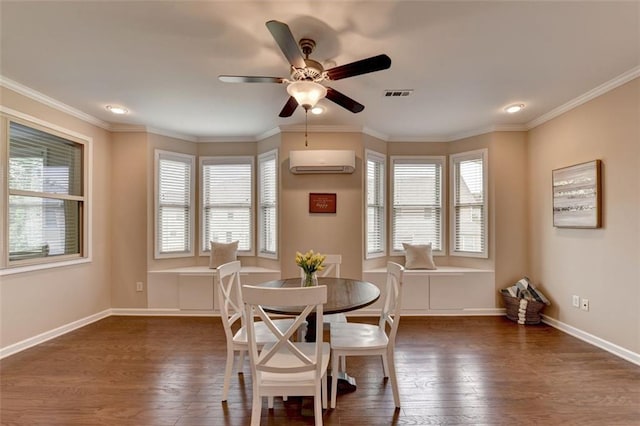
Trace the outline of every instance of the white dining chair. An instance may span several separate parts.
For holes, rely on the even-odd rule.
[[[340,268],[342,260],[342,256],[338,254],[327,254],[323,263],[324,269],[316,273],[318,277],[331,277],[340,278]],[[328,328],[330,323],[335,322],[348,322],[345,313],[338,313],[336,314],[324,315],[324,323],[326,328]],[[304,270],[300,267],[301,277],[304,277]]]
[[[344,372],[344,362],[347,356],[369,356],[374,355],[382,357],[384,377],[389,377],[391,382],[394,400],[396,407],[400,407],[400,401],[394,357],[394,346],[400,318],[403,273],[405,268],[397,263],[387,262],[387,280],[383,305],[378,325],[355,323],[332,323],[330,330],[331,356],[332,360],[331,408],[335,408],[336,404],[338,370],[339,360],[343,361],[342,371]]]
[[[314,396],[314,414],[316,426],[323,425],[322,408],[327,408],[327,371],[330,354],[330,346],[322,340],[322,327],[323,305],[327,299],[327,287],[323,285],[311,287],[285,288],[273,288],[250,286],[243,287],[249,347],[249,355],[252,372],[253,392],[251,425],[256,426],[260,424],[263,397],[271,397],[281,395]],[[286,331],[276,326],[262,307],[268,305],[282,307],[303,307],[302,312],[296,316],[295,321]],[[305,322],[307,315],[314,311],[317,318],[316,327],[316,342],[295,342],[290,339],[301,325]],[[254,319],[257,315],[277,339],[275,343],[266,344],[260,352],[257,338],[259,322]]]
[[[235,355],[238,354],[238,363],[237,368],[238,374],[243,374],[244,354],[248,349],[248,344],[246,328],[246,321],[244,308],[240,275],[241,261],[233,261],[217,267],[218,290],[220,302],[220,313],[226,338],[227,354],[223,387],[222,402],[227,400]],[[256,343],[261,347],[265,344],[276,340],[265,324],[256,323]],[[279,319],[273,322],[275,326],[282,330],[286,330],[294,323],[294,319]],[[268,404],[272,406],[272,399]]]

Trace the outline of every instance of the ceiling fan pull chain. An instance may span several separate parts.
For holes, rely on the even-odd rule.
[[[308,113],[308,109],[305,109],[305,147],[309,146],[308,145],[308,138],[307,127]]]

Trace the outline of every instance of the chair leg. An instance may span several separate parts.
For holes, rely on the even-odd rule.
[[[274,398],[273,396],[269,396],[267,397],[268,405],[268,409],[273,409],[274,407]]]
[[[227,348],[227,357],[226,362],[224,379],[223,386],[223,390],[222,401],[227,401],[230,382],[230,377],[231,377],[234,359],[234,350],[230,348]]]
[[[323,422],[322,415],[321,386],[318,384],[316,387],[316,391],[314,397],[314,410],[315,426],[322,426]]]
[[[397,378],[395,364],[394,355],[393,351],[389,351],[387,356],[389,363],[389,375],[391,382],[394,399],[395,405],[398,408],[400,408],[400,399]]]
[[[381,357],[382,358],[383,370],[384,377],[387,378],[389,377],[389,365],[388,361],[387,356],[386,354],[382,354]]]
[[[239,356],[237,368],[238,374],[243,374],[244,360],[245,355],[245,351],[244,350],[240,350],[239,352]]]
[[[322,404],[322,408],[327,410],[328,406],[328,400],[327,396],[328,392],[327,383],[327,374],[325,373],[322,378],[321,381],[321,386]]]
[[[331,369],[332,373],[331,388],[331,407],[333,410],[336,406],[337,383],[338,375],[338,364],[340,356],[334,352],[332,355],[331,360],[332,364]]]
[[[252,406],[251,422],[251,426],[260,426],[261,414],[262,401],[262,397],[254,390]]]
[[[347,369],[346,368],[346,356],[342,356],[344,357],[341,357],[341,371],[346,373]]]

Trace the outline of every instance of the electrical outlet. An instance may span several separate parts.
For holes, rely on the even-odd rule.
[[[143,290],[143,282],[136,282],[136,291],[138,292],[142,292]]]
[[[580,308],[585,311],[589,311],[589,300],[585,298],[584,297],[581,301],[581,305]]]
[[[573,295],[572,298],[572,306],[576,308],[580,308],[580,299],[578,295]]]

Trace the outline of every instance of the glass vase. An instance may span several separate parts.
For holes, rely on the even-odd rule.
[[[318,285],[318,280],[317,276],[315,272],[310,272],[312,273],[305,273],[303,277],[301,279],[301,286],[303,287],[316,286]]]

